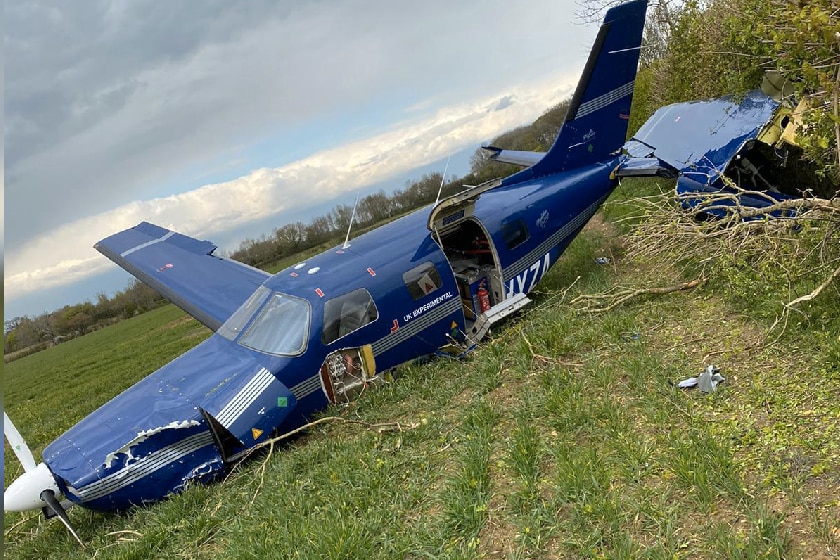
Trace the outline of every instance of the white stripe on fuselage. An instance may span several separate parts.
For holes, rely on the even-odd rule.
[[[216,418],[225,428],[230,428],[239,417],[262,393],[275,379],[273,375],[265,368],[261,368],[256,374],[234,397],[217,415]]]
[[[617,88],[581,104],[575,116],[576,120],[603,108],[612,103],[628,95],[632,94],[635,82],[631,81]]]

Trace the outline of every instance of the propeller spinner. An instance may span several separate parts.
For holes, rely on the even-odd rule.
[[[4,433],[11,447],[24,469],[24,473],[15,480],[4,492],[4,511],[25,511],[46,508],[58,516],[67,528],[80,544],[84,545],[71,526],[65,509],[56,497],[61,494],[54,477],[45,463],[36,464],[32,453],[25,441],[4,410]]]

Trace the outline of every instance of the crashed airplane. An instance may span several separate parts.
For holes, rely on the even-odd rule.
[[[26,471],[4,491],[5,511],[45,508],[67,523],[67,503],[102,511],[116,511],[161,500],[193,483],[215,482],[235,463],[274,434],[287,432],[305,424],[319,409],[355,398],[367,387],[389,380],[389,371],[400,364],[435,352],[464,353],[486,334],[491,325],[529,304],[529,294],[618,184],[618,177],[630,158],[618,152],[625,142],[647,1],[635,0],[610,9],[598,33],[565,122],[551,150],[531,166],[509,177],[468,189],[272,275],[232,260],[214,256],[215,245],[145,222],[99,241],[95,248],[202,322],[215,334],[100,407],[47,446],[39,464],[7,418],[5,433]]]

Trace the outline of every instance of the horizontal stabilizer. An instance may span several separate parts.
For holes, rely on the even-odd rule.
[[[110,236],[97,243],[95,248],[117,264],[214,331],[270,276],[266,273],[242,263],[211,255],[216,248],[213,243],[192,238],[149,223],[145,222]]]
[[[535,164],[545,156],[544,152],[506,150],[493,146],[482,146],[482,149],[490,152],[489,159],[504,163],[508,163],[525,167],[529,167]]]

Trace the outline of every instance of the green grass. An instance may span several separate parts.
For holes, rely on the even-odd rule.
[[[643,286],[665,283],[662,264],[626,258],[621,235],[598,220],[577,239],[542,284],[529,311],[495,329],[478,350],[462,361],[437,360],[403,366],[395,382],[324,414],[371,423],[400,422],[401,430],[379,431],[356,424],[328,423],[239,465],[222,484],[193,488],[163,503],[113,516],[73,508],[69,515],[88,548],[83,552],[59,523],[30,514],[5,514],[5,557],[18,558],[197,558],[836,558],[840,553],[840,386],[838,334],[789,329],[780,343],[766,320],[745,314],[715,288],[637,299],[604,314],[585,314],[568,305],[575,295],[602,291],[616,284]],[[95,406],[207,336],[207,331],[172,307],[167,307],[5,365],[6,410],[37,450]],[[672,384],[715,362],[727,380],[713,395],[679,391]],[[20,470],[6,448],[6,483]],[[596,256],[611,256],[609,266],[595,264]],[[614,219],[623,209],[613,205],[607,212]]]

